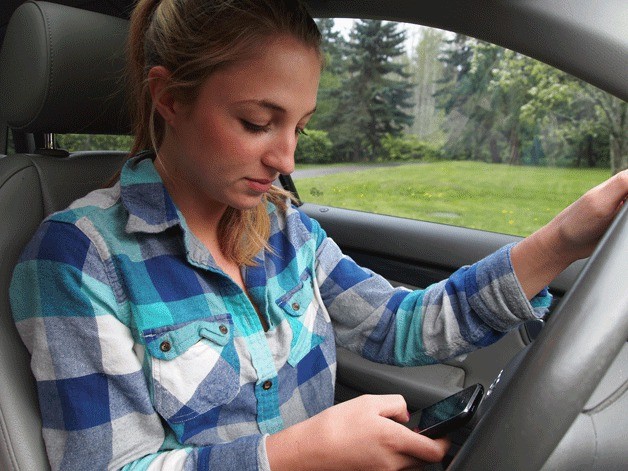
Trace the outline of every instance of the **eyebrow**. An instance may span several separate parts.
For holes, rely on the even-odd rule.
[[[272,102],[265,100],[246,100],[240,103],[253,103],[257,105],[271,110],[281,112],[286,114],[287,110],[281,106]],[[317,108],[315,106],[313,109],[303,116],[309,116],[314,114]]]

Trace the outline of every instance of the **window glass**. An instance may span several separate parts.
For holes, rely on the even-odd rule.
[[[108,135],[71,134],[57,134],[55,136],[57,147],[64,149],[70,152],[94,150],[110,150],[129,151],[133,140],[132,136]]]
[[[370,20],[344,20],[323,19],[317,21],[324,36],[325,69],[322,75],[316,113],[299,142],[296,154],[297,168],[293,176],[302,201],[525,236],[541,226],[577,197],[628,163],[621,150],[628,148],[625,129],[612,127],[626,111],[626,103],[558,70],[520,54],[466,36],[420,26]]]

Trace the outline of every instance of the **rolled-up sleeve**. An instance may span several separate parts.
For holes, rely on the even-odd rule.
[[[316,275],[322,299],[334,324],[337,343],[373,361],[398,365],[419,365],[439,362],[494,343],[508,331],[526,321],[541,317],[547,312],[552,298],[546,288],[531,301],[527,300],[515,275],[510,259],[511,244],[474,264],[460,268],[447,279],[423,289],[412,291],[402,287],[394,288],[382,277],[356,264],[351,258],[344,255],[332,239],[326,236],[318,224],[312,222],[312,229],[318,242]]]

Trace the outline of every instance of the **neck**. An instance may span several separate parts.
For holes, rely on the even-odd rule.
[[[190,228],[200,240],[212,239],[216,239],[219,222],[227,208],[226,205],[208,201],[202,197],[202,192],[196,189],[193,183],[185,181],[178,176],[176,169],[169,168],[164,162],[159,153],[155,159],[155,167],[161,178],[170,196],[185,218],[186,222]]]

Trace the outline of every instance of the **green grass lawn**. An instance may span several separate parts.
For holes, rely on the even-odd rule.
[[[608,169],[574,169],[531,167],[519,167],[472,162],[448,162],[409,164],[386,168],[374,168],[359,172],[328,175],[322,177],[298,179],[295,183],[303,201],[319,204],[379,213],[517,235],[526,236],[546,223],[555,215],[589,189],[611,176]]]

